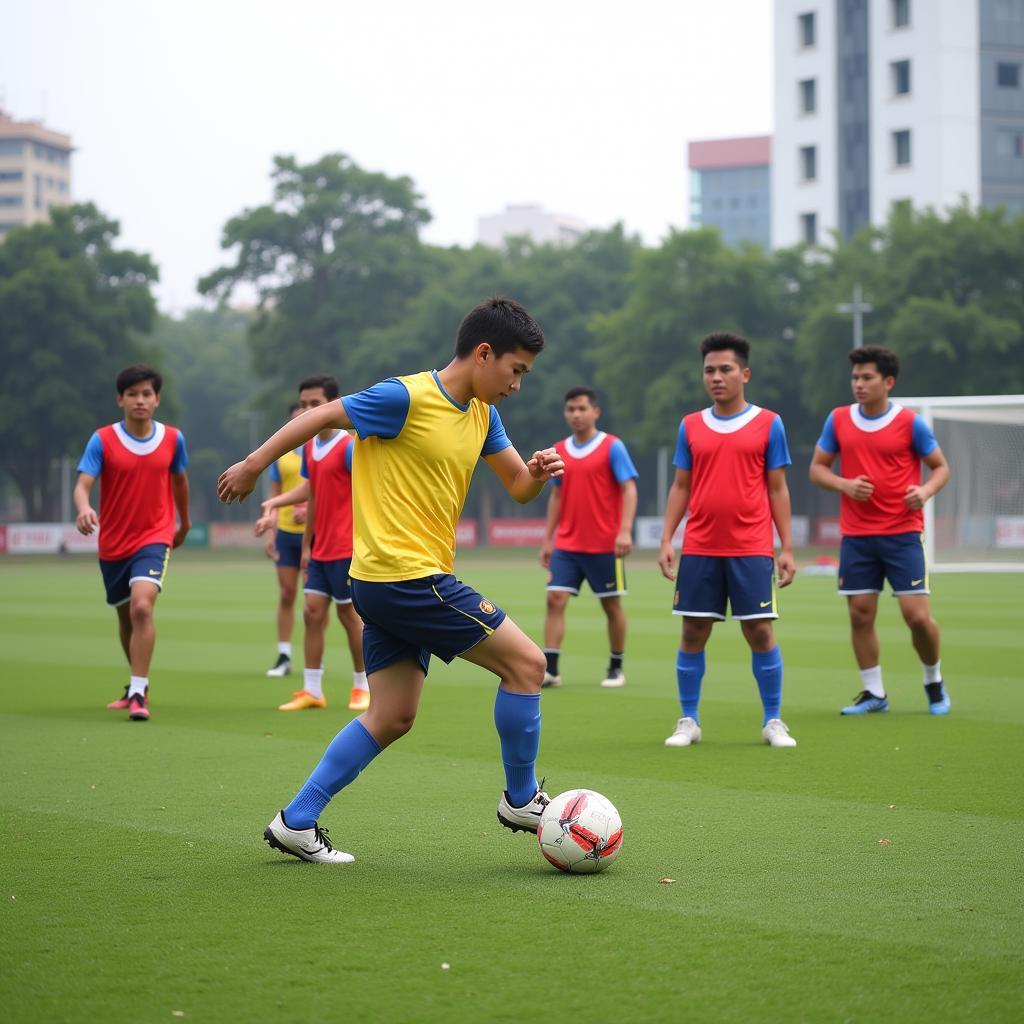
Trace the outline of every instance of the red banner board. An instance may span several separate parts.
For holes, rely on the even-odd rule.
[[[544,539],[546,524],[545,518],[513,519],[499,519],[490,520],[488,532],[488,545],[498,547],[525,547],[540,546]]]

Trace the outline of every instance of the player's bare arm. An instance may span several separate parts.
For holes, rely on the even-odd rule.
[[[673,544],[673,537],[687,510],[692,484],[691,470],[676,469],[676,473],[667,498],[659,556],[659,566],[664,576],[671,580],[675,580],[675,554]]]
[[[512,445],[497,453],[485,456],[485,460],[499,478],[511,497],[521,504],[526,504],[540,494],[548,480],[560,477],[564,474],[564,463],[554,448],[534,452],[530,460],[525,462]]]
[[[791,500],[785,475],[785,469],[781,467],[767,471],[767,484],[772,518],[779,536],[781,548],[776,560],[778,584],[780,588],[786,587],[792,582],[796,572],[796,565],[793,549],[791,523]]]
[[[619,530],[615,543],[615,557],[624,557],[630,554],[632,550],[632,532],[638,500],[637,488],[635,479],[629,479],[620,485],[622,496],[622,513]]]
[[[307,502],[310,497],[310,486],[308,480],[304,481],[287,492],[274,494],[261,504],[261,515],[255,526],[255,531],[257,536],[275,527],[277,520],[277,510],[282,507]]]
[[[311,551],[313,540],[313,525],[315,521],[315,496],[310,487],[307,508],[307,519],[303,535],[299,569],[304,573],[308,570],[311,557]]]
[[[172,542],[172,548],[179,548],[184,541],[191,527],[191,523],[189,507],[189,484],[186,472],[182,471],[171,476],[172,497],[177,512],[178,524]]]
[[[950,476],[949,466],[940,448],[936,447],[930,454],[921,459],[929,469],[930,473],[928,480],[921,485],[908,487],[904,499],[905,503],[910,509],[917,510],[923,508],[926,502],[931,498],[948,483]]]
[[[310,409],[291,420],[274,433],[266,442],[240,462],[233,465],[222,474],[217,485],[218,499],[225,503],[242,502],[254,489],[259,476],[266,468],[289,451],[296,449],[322,431],[330,428],[350,430],[353,426],[339,398],[324,404]]]
[[[831,468],[837,458],[836,453],[829,453],[816,446],[810,467],[809,475],[812,482],[823,489],[843,494],[856,501],[866,501],[873,494],[874,486],[868,477],[861,475],[855,478],[844,478],[834,472]]]
[[[98,518],[97,514],[90,504],[90,495],[95,479],[92,475],[80,471],[73,492],[73,501],[76,512],[76,528],[84,535],[91,535],[98,526]]]
[[[560,487],[552,487],[547,507],[545,530],[545,536],[540,553],[540,564],[545,568],[549,568],[560,514],[561,492]]]

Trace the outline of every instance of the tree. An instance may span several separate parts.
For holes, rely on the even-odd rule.
[[[143,338],[153,323],[156,309],[150,290],[158,272],[148,256],[114,248],[120,227],[90,203],[51,209],[51,222],[12,230],[0,245],[0,337],[2,341],[3,374],[0,396],[0,466],[14,480],[23,497],[30,520],[52,519],[68,512],[59,508],[59,493],[53,468],[60,455],[79,455],[94,428],[113,419],[114,378],[123,365],[148,359],[151,353]]]

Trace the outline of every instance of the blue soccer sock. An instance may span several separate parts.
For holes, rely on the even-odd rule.
[[[502,760],[504,765],[509,802],[517,808],[529,802],[538,790],[535,767],[539,746],[541,725],[540,694],[513,693],[499,687],[494,704],[494,723],[500,739]]]
[[[307,829],[312,827],[325,807],[334,796],[353,781],[358,775],[380,752],[381,748],[359,719],[354,719],[332,740],[319,763],[305,784],[284,810],[285,825],[294,829]]]
[[[768,652],[752,652],[752,670],[759,689],[764,711],[764,722],[781,717],[781,708],[783,677],[783,661],[780,647],[777,645]]]
[[[696,653],[690,653],[680,650],[677,655],[676,668],[678,691],[683,718],[691,718],[699,724],[698,708],[701,694],[702,680],[705,673],[706,663],[704,651]]]

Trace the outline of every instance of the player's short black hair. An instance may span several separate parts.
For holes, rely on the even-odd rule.
[[[702,359],[712,352],[731,350],[736,354],[738,360],[744,367],[748,365],[750,348],[749,342],[741,336],[732,332],[722,331],[707,335],[700,343],[700,350]]]
[[[564,402],[567,403],[574,398],[586,397],[593,406],[597,407],[598,404],[596,391],[592,388],[587,386],[576,386],[571,388],[565,393]]]
[[[340,397],[340,389],[337,381],[333,376],[324,374],[318,374],[307,377],[300,382],[298,389],[300,393],[305,390],[318,388],[323,390],[326,398],[329,402]]]
[[[543,349],[545,341],[541,327],[521,304],[509,298],[495,296],[481,302],[466,314],[458,329],[455,346],[455,356],[461,358],[468,357],[481,343],[488,343],[498,357],[521,348],[535,354]]]
[[[882,376],[898,378],[900,367],[899,358],[894,352],[882,346],[874,345],[868,345],[851,350],[848,355],[851,365],[859,365],[874,363]]]
[[[162,387],[162,377],[160,373],[148,365],[142,364],[132,364],[119,372],[116,378],[116,386],[118,395],[123,395],[127,389],[147,381],[151,382],[154,392],[159,395]]]

